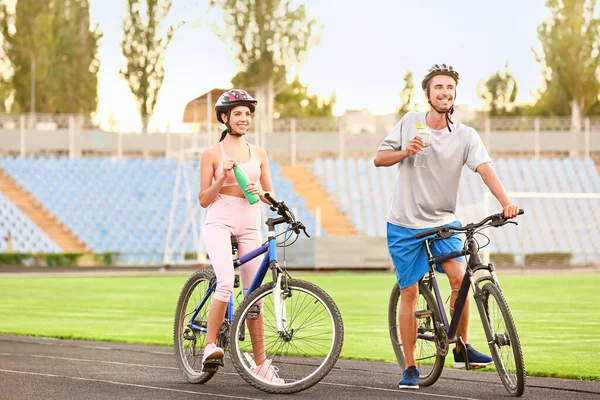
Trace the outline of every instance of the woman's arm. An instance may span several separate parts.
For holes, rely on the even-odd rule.
[[[198,196],[201,207],[206,208],[214,201],[222,186],[227,176],[225,172],[215,181],[213,183],[213,177],[215,172],[214,163],[213,164],[214,157],[212,149],[207,149],[202,153],[200,177],[201,177],[199,197]]]
[[[268,193],[273,197],[275,197],[272,181],[269,162],[267,153],[263,148],[257,147],[255,149],[255,154],[258,154],[260,161],[261,174],[260,178],[260,182],[252,182],[248,185],[247,190],[248,192],[256,194],[260,196],[262,202],[266,204],[271,205],[271,203],[265,198],[265,194]]]

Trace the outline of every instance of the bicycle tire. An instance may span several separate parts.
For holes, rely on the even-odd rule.
[[[482,323],[488,327],[493,336],[492,339],[488,338],[489,346],[496,369],[504,386],[511,396],[516,397],[520,397],[524,392],[526,375],[521,347],[516,328],[511,314],[505,299],[501,291],[495,283],[488,282],[482,288],[482,294],[481,299],[476,301],[481,301],[486,315],[481,315]],[[497,305],[496,309],[493,303]],[[511,349],[503,349],[507,347]]]
[[[175,358],[180,371],[188,382],[197,384],[201,384],[210,380],[216,372],[202,372],[202,357],[204,348],[206,344],[205,338],[206,334],[201,331],[194,332],[188,327],[189,318],[201,301],[215,279],[214,273],[210,270],[200,270],[192,274],[188,279],[182,289],[178,301],[174,321],[173,337]],[[212,293],[210,297],[196,319],[201,324],[206,324],[209,307],[212,300]],[[199,293],[195,294],[194,291],[199,288]]]
[[[434,384],[439,378],[444,367],[445,355],[441,355],[437,348],[435,341],[430,341],[418,338],[415,351],[416,366],[419,371],[419,386],[429,386]],[[401,291],[397,282],[392,289],[388,309],[388,324],[390,337],[393,349],[398,363],[402,370],[406,369],[406,364],[401,341],[399,324]],[[434,297],[429,288],[424,284],[419,284],[419,297],[417,301],[417,311],[430,311],[430,316],[419,318],[418,327],[418,332],[423,333],[428,333],[436,337],[435,326],[440,326],[442,320],[440,312]]]
[[[274,283],[270,282],[256,289],[238,306],[231,325],[230,348],[231,360],[236,369],[246,382],[256,388],[269,393],[290,394],[310,388],[326,376],[338,360],[343,344],[344,331],[342,317],[335,303],[326,292],[312,283],[300,280],[288,279],[287,286],[291,295],[285,299],[288,332],[292,335],[284,338],[277,332],[274,308]],[[278,376],[285,381],[281,383],[270,382],[259,377],[250,370],[256,366],[250,335],[245,335],[245,341],[239,340],[244,328],[249,332],[248,323],[256,319],[264,331],[260,340],[264,341],[265,358],[270,359],[277,368]],[[257,312],[256,306],[262,304],[261,312]]]

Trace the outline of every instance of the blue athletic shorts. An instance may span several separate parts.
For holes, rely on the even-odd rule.
[[[426,238],[420,239],[415,239],[414,235],[433,228],[421,229],[413,229],[401,227],[387,222],[387,238],[388,246],[392,260],[396,270],[396,277],[401,289],[403,289],[419,281],[429,270],[426,248],[425,243]],[[456,235],[444,240],[435,240],[430,247],[433,256],[453,251],[460,251],[463,247],[463,242],[460,236]],[[455,221],[444,226],[462,226],[461,221]],[[465,264],[465,257],[460,257],[455,259]],[[436,267],[437,271],[444,272],[439,263]]]

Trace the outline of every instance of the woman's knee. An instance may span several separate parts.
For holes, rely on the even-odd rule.
[[[214,298],[220,301],[224,302],[228,302],[231,294],[232,294],[233,290],[233,281],[232,281],[226,280],[228,281],[218,281],[216,286]]]

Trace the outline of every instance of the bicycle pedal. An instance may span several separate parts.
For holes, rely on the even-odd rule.
[[[218,359],[207,359],[203,364],[202,368],[202,372],[213,372],[217,370],[222,364],[222,360]]]
[[[258,319],[260,315],[260,309],[259,307],[255,305],[250,308],[247,314],[247,319],[250,320],[258,320]]]
[[[432,312],[429,310],[421,310],[415,312],[415,317],[420,319],[425,318],[429,318],[432,316]]]

